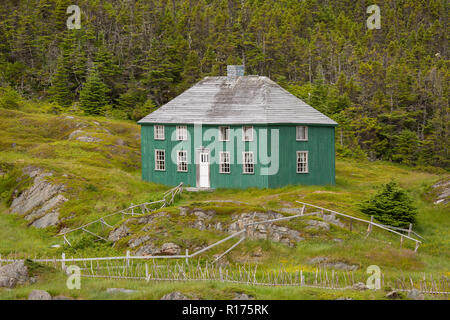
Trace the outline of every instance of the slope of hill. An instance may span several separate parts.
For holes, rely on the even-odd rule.
[[[355,228],[354,232],[316,217],[306,221],[282,223],[278,225],[296,231],[297,237],[284,242],[274,238],[246,240],[226,257],[227,262],[242,263],[255,263],[268,270],[282,266],[289,269],[311,269],[317,266],[317,261],[327,261],[332,266],[340,263],[364,273],[367,266],[374,264],[392,275],[426,272],[447,276],[450,265],[448,204],[434,204],[431,185],[449,177],[443,170],[432,173],[386,162],[357,161],[344,158],[337,160],[337,186],[290,186],[278,189],[217,190],[213,192],[183,193],[173,206],[159,211],[163,217],[155,220],[151,229],[146,231],[126,219],[117,225],[131,223],[132,234],[119,240],[113,248],[110,243],[97,242],[87,235],[73,236],[73,247],[64,246],[61,238],[53,235],[64,228],[72,228],[128,206],[160,198],[169,187],[141,181],[140,174],[139,127],[132,122],[68,115],[55,115],[0,109],[0,129],[2,138],[0,148],[1,177],[0,182],[1,207],[0,220],[0,253],[3,257],[13,254],[35,256],[58,256],[63,252],[76,256],[98,256],[122,254],[137,237],[145,235],[155,238],[151,245],[158,246],[169,241],[178,245],[181,250],[202,247],[226,236],[226,228],[230,227],[236,215],[273,213],[284,215],[296,205],[296,199],[367,219],[358,209],[358,204],[374,193],[379,185],[395,178],[412,195],[419,209],[418,222],[414,229],[426,239],[416,254],[414,248],[410,243],[399,249],[399,238],[375,231],[367,240]],[[319,290],[307,293],[302,289],[281,292],[277,289],[254,289],[252,293],[259,298],[283,298],[289,291],[296,297],[316,297],[329,298],[334,296]],[[206,286],[205,296],[228,297],[229,285]],[[99,283],[89,281],[88,289],[79,294],[81,298],[104,296],[91,291],[112,283],[99,281]],[[54,283],[61,275],[47,275],[40,284],[58,292],[64,292],[64,288]],[[201,293],[200,284],[191,286],[158,284],[158,293],[179,287]],[[21,287],[10,293],[0,293],[1,297],[21,297],[30,287]],[[211,215],[211,221],[199,225],[194,210]],[[201,255],[201,259],[210,260],[215,254],[223,252],[225,247],[220,247]],[[381,298],[380,293],[363,293],[354,297]],[[159,297],[156,293],[144,292],[134,297]],[[207,227],[219,222],[225,227],[220,229]],[[59,248],[50,247],[59,243]],[[132,284],[142,289],[141,284]]]

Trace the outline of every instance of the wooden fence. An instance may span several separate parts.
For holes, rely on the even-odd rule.
[[[71,246],[71,244],[67,237],[70,234],[77,231],[81,231],[89,234],[101,240],[108,241],[106,238],[93,231],[86,229],[89,227],[96,224],[100,224],[102,228],[105,227],[111,229],[115,227],[105,221],[114,216],[122,215],[122,221],[126,215],[139,216],[147,214],[151,212],[173,204],[176,196],[182,193],[183,189],[183,183],[181,182],[178,186],[166,191],[163,195],[163,199],[156,201],[148,202],[135,205],[133,204],[127,208],[104,216],[100,218],[73,229],[59,233],[57,236],[63,236],[64,242]]]
[[[349,229],[352,230],[353,225],[353,221],[357,221],[368,225],[366,237],[370,235],[374,226],[389,232],[400,236],[400,246],[403,246],[404,239],[410,240],[415,242],[415,247],[414,251],[417,252],[419,245],[423,242],[419,240],[412,237],[412,233],[413,234],[423,239],[422,237],[412,230],[412,224],[409,225],[409,229],[398,228],[377,223],[373,221],[373,217],[372,215],[370,221],[345,214],[329,209],[324,208],[314,205],[299,201],[295,201],[298,203],[303,204],[302,212],[306,212],[307,207],[321,210],[320,213],[323,217],[326,211],[333,215],[337,215],[344,218],[348,219],[349,223]],[[403,234],[398,231],[406,232],[407,234]]]

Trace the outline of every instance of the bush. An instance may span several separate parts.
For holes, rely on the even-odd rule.
[[[417,213],[417,209],[413,204],[411,199],[405,190],[401,189],[395,181],[391,181],[385,185],[369,200],[361,204],[361,211],[368,215],[373,215],[376,220],[384,224],[396,227],[402,227],[407,228],[410,223],[415,223],[415,218]]]
[[[19,110],[20,108],[20,103],[22,102],[22,98],[19,93],[10,87],[0,87],[0,108],[9,109]]]

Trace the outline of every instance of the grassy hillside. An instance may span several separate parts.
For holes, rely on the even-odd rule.
[[[62,239],[54,235],[62,228],[75,227],[130,205],[160,198],[167,187],[142,181],[140,177],[140,147],[139,127],[132,122],[110,120],[103,118],[40,114],[0,109],[0,163],[1,167],[0,190],[1,201],[0,212],[0,254],[4,256],[12,253],[43,256],[57,256],[64,252],[77,256],[96,256],[123,253],[127,240],[134,236],[121,240],[114,248],[107,244],[76,236],[77,250],[68,247],[50,248],[55,244],[63,244]],[[303,233],[305,240],[292,247],[266,240],[247,240],[229,254],[228,261],[257,263],[266,270],[282,267],[292,270],[307,270],[316,268],[307,261],[316,257],[327,257],[332,260],[358,265],[361,273],[371,264],[379,265],[382,271],[394,276],[405,273],[418,276],[423,272],[449,276],[450,257],[448,205],[435,205],[430,194],[432,184],[449,176],[445,171],[427,172],[386,162],[357,161],[345,158],[337,160],[337,186],[289,186],[278,189],[217,190],[213,192],[184,193],[172,208],[165,209],[172,217],[156,223],[157,230],[164,231],[162,239],[179,244],[182,248],[211,243],[225,237],[226,233],[209,230],[199,230],[189,227],[187,218],[179,216],[178,206],[216,211],[218,220],[228,221],[234,213],[275,210],[296,205],[295,199],[367,219],[358,209],[358,204],[375,192],[379,185],[394,179],[410,193],[419,209],[418,222],[414,229],[426,239],[415,255],[412,243],[405,242],[404,248],[400,249],[399,238],[378,230],[365,240],[361,228],[355,227],[353,232],[331,225],[330,232],[312,231]],[[12,198],[30,186],[31,181],[23,175],[23,169],[30,166],[38,167],[54,174],[46,179],[53,183],[66,186],[63,193],[68,200],[60,207],[60,219],[64,220],[60,225],[42,229],[26,226],[30,223],[19,216],[8,213]],[[130,298],[159,298],[160,294],[179,288],[194,292],[204,298],[227,298],[231,291],[236,291],[236,286],[220,284],[153,284],[150,292],[142,283],[120,283],[120,285],[139,288],[141,293]],[[306,289],[252,288],[240,288],[259,298],[330,298],[354,293],[329,293],[318,290]],[[103,281],[86,280],[86,286],[75,294],[82,298],[105,298],[98,289],[119,285]],[[69,295],[60,279],[63,275],[50,273],[34,286]],[[10,292],[0,291],[0,298],[21,298],[33,287],[20,287]],[[210,259],[215,254],[223,252],[228,246],[221,246],[203,255],[201,259]],[[292,229],[303,230],[302,221],[279,223]],[[358,298],[380,298],[382,294],[365,292],[354,297]],[[90,142],[76,140],[79,136],[89,138]],[[235,202],[215,202],[211,200],[234,200]],[[254,257],[254,251],[260,251],[261,255]]]

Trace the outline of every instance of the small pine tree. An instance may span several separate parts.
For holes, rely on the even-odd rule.
[[[57,69],[55,73],[52,78],[52,85],[49,89],[49,101],[57,103],[63,107],[68,107],[71,105],[73,98],[73,94],[70,89],[69,76],[69,72],[68,68],[64,65],[64,60],[61,55],[58,60]]]
[[[95,67],[88,77],[80,93],[80,107],[86,114],[93,115],[99,115],[103,113],[105,107],[108,103],[108,96],[109,90],[100,77],[97,69]]]
[[[368,215],[373,215],[375,219],[384,224],[396,227],[408,227],[410,223],[414,223],[417,212],[417,208],[412,204],[412,200],[408,195],[405,190],[401,189],[395,181],[391,181],[383,186],[380,191],[375,194],[371,199],[361,204],[361,211]]]

